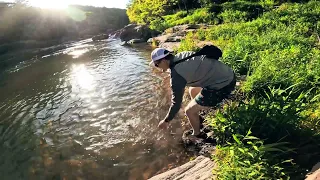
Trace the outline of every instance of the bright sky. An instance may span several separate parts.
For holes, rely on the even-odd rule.
[[[48,8],[61,9],[66,7],[71,4],[83,5],[98,6],[102,7],[102,6],[110,8],[120,8],[125,9],[127,4],[129,0],[28,0],[29,4],[33,6],[44,8]],[[14,2],[14,0],[0,0],[0,2]]]

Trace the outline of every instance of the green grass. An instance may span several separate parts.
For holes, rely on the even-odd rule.
[[[204,8],[200,9],[197,9],[193,11],[190,15],[184,16],[174,16],[177,18],[170,18],[170,16],[164,17],[167,18],[167,23],[171,26],[179,25],[184,24],[199,24],[203,23],[210,24],[215,24],[214,20],[215,15],[214,13],[210,13],[208,8]]]
[[[300,94],[296,94],[297,89],[293,87],[286,90],[270,88],[263,96],[254,96],[238,102],[234,102],[206,118],[210,124],[215,137],[219,145],[217,158],[224,160],[216,162],[223,167],[218,173],[224,174],[224,171],[234,171],[232,176],[239,179],[245,179],[245,174],[240,175],[235,171],[241,171],[246,169],[250,171],[251,166],[244,166],[243,163],[257,164],[262,163],[265,169],[249,179],[254,179],[258,176],[264,175],[262,179],[276,179],[275,175],[279,178],[290,177],[294,179],[302,179],[307,169],[312,167],[316,163],[320,157],[319,149],[320,147],[320,129],[315,126],[317,124],[305,124],[306,122],[310,123],[310,119],[306,115],[311,104],[310,101],[312,97],[306,92]],[[239,157],[234,157],[230,160],[225,160],[224,157],[230,159],[230,149],[236,149],[238,148],[247,149],[246,153],[238,154]],[[243,138],[248,136],[248,133],[256,138],[238,141],[235,137],[239,137]],[[277,175],[273,173],[275,168],[282,168],[281,173]],[[230,167],[234,166],[235,170],[229,169],[225,162],[230,163]],[[263,149],[262,146],[272,146],[273,149]],[[221,179],[225,179],[225,176],[221,175]],[[258,160],[255,156],[261,157]],[[258,148],[252,146],[255,144]]]
[[[166,29],[177,25],[188,24],[206,24],[215,25],[223,23],[227,23],[242,22],[255,19],[265,11],[269,11],[274,4],[271,0],[270,1],[252,2],[240,1],[228,2],[221,4],[210,4],[205,7],[197,9],[193,9],[188,12],[186,11],[180,11],[174,14],[167,15],[163,16],[163,19],[157,18],[150,22],[150,28],[160,31],[164,31]]]
[[[318,2],[311,2],[305,5],[293,4],[284,4],[275,10],[264,14],[262,17],[250,22],[222,24],[214,27],[205,32],[202,30],[195,35],[196,37],[189,35],[195,39],[208,40],[213,42],[224,50],[223,61],[233,67],[235,71],[242,75],[250,75],[246,83],[243,88],[246,92],[255,91],[270,85],[289,87],[290,85],[298,83],[303,84],[305,82],[308,88],[312,87],[319,77],[318,68],[319,51],[318,40],[315,34],[319,32],[319,23],[316,19],[320,19],[320,8],[317,8]],[[187,44],[190,40],[186,39],[181,46],[193,46]],[[287,12],[291,10],[300,12],[295,14]],[[282,21],[276,19],[286,19]]]
[[[192,10],[188,15],[187,11],[180,11],[175,14],[169,15],[164,16],[164,21],[158,19],[153,22],[151,22],[151,29],[155,29],[160,31],[164,31],[166,29],[177,25],[190,24],[199,24],[203,23],[208,24],[218,24],[219,20],[214,13],[210,13],[209,8],[200,8],[202,9],[198,9]]]
[[[303,179],[307,169],[311,168],[320,158],[320,43],[318,37],[320,33],[320,2],[312,1],[305,3],[285,3],[276,8],[271,9],[266,0],[264,6],[269,11],[254,17],[241,8],[234,11],[224,9],[216,16],[223,19],[224,23],[213,27],[208,30],[200,30],[195,33],[189,33],[177,51],[196,50],[198,41],[203,40],[211,41],[223,50],[223,56],[222,61],[231,66],[238,75],[247,75],[247,78],[239,90],[244,95],[243,99],[235,101],[221,109],[207,118],[218,144],[215,158],[219,167],[214,173],[221,179]],[[253,139],[246,139],[249,135]],[[269,4],[274,4],[270,0]]]

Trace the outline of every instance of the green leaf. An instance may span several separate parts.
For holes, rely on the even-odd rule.
[[[234,154],[234,150],[230,150],[229,153],[230,151],[230,156],[232,156],[233,158]]]
[[[238,163],[242,165],[242,166],[246,166],[248,165],[240,161]]]
[[[252,172],[247,175],[250,176],[250,177],[256,174],[255,170],[254,172],[253,170]]]
[[[248,137],[252,132],[250,128],[245,137]]]
[[[217,119],[221,122],[226,122],[226,118],[222,117],[221,117]]]
[[[289,159],[289,160],[282,161],[282,163],[292,163],[293,159]]]
[[[252,136],[247,136],[243,139],[246,140],[259,140],[259,138]]]
[[[253,158],[254,158],[253,154],[249,152],[248,151],[248,155],[249,155]]]
[[[238,148],[239,151],[243,153],[245,153],[244,149],[240,148]]]
[[[232,134],[234,135],[232,135],[234,140],[239,144],[241,144],[240,140],[238,139],[236,135]]]

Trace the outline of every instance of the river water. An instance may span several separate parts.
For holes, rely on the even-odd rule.
[[[168,131],[158,130],[157,125],[167,112],[170,103],[170,95],[168,89],[168,74],[163,74],[148,65],[151,49],[146,47],[124,47],[119,45],[119,41],[111,40],[100,42],[93,42],[89,40],[69,43],[65,49],[57,51],[42,57],[36,57],[30,60],[26,60],[14,67],[0,73],[0,174],[2,180],[29,179],[120,179],[146,179],[158,173],[187,162],[189,157],[180,142],[182,130],[179,120],[174,121]],[[181,112],[178,117],[182,118]]]

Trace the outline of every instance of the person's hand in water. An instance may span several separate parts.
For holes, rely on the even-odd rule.
[[[158,127],[158,128],[163,129],[167,129],[169,124],[169,123],[164,120],[163,120],[159,122]]]

